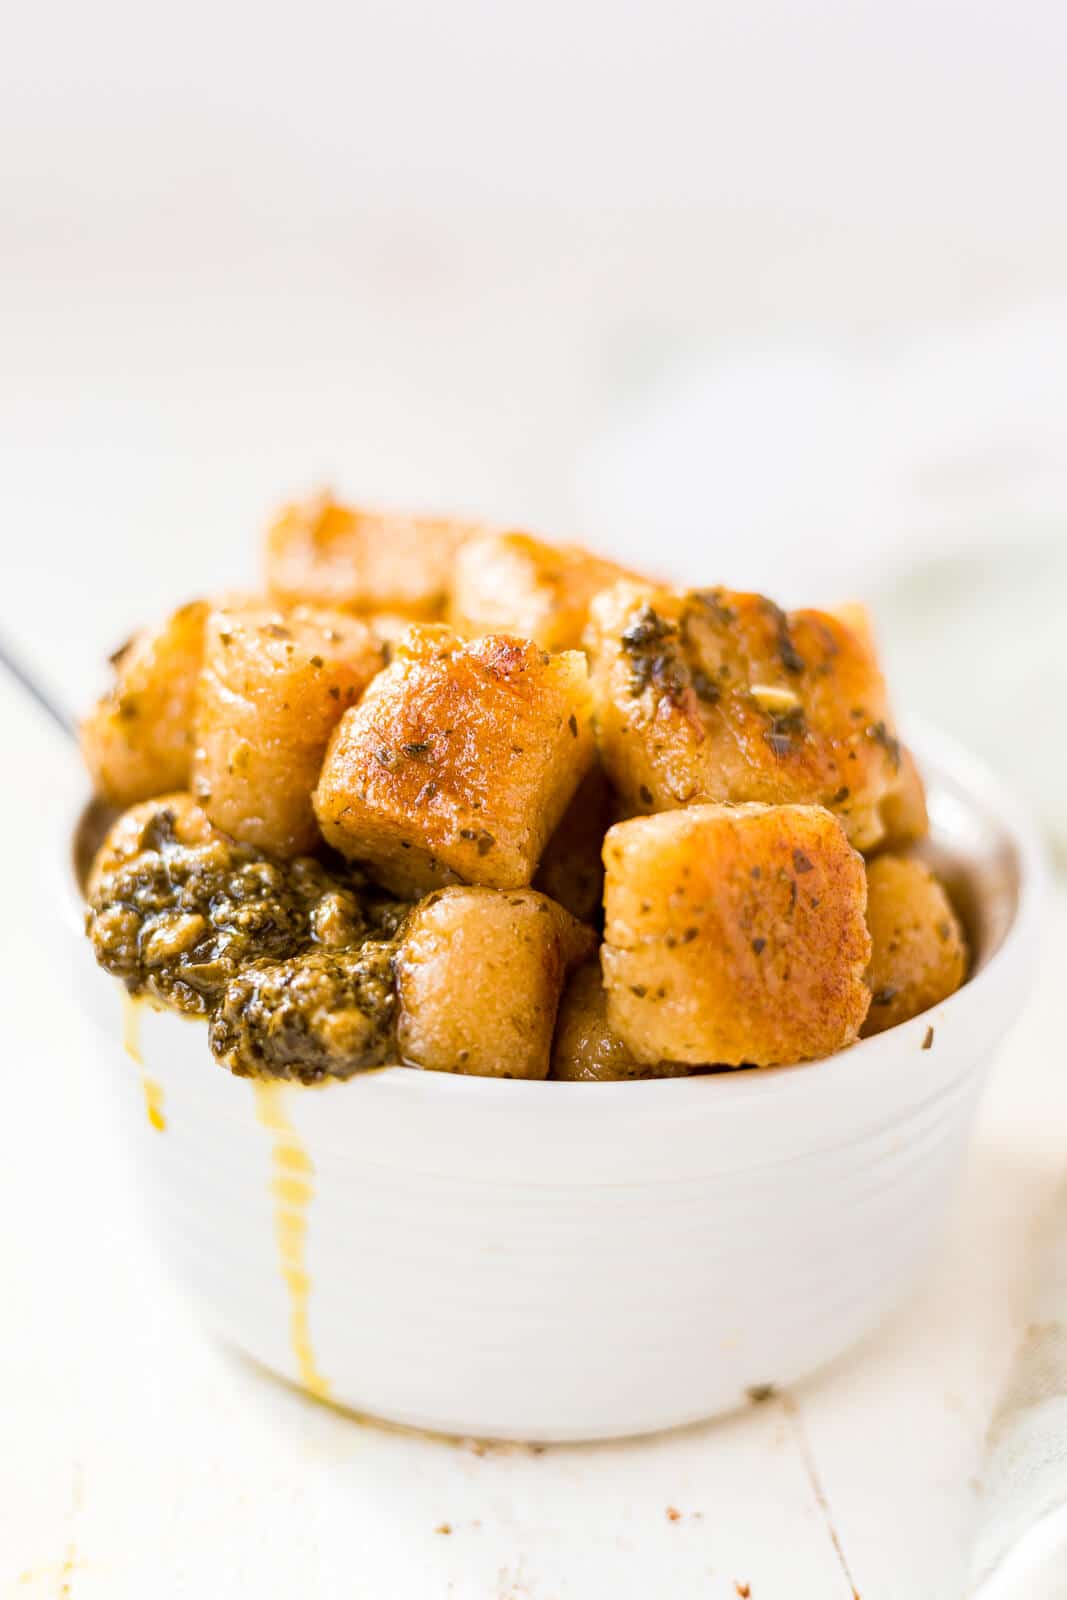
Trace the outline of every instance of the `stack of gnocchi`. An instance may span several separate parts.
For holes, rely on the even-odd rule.
[[[114,686],[82,722],[82,749],[98,796],[121,812],[102,844],[89,882],[90,926],[99,959],[131,988],[212,1017],[212,1048],[233,1071],[317,1080],[391,1061],[434,1070],[538,1079],[623,1080],[816,1060],[917,1014],[951,994],[967,975],[967,940],[945,888],[914,851],[928,829],[921,775],[895,731],[868,619],[861,608],[787,613],[766,597],[718,588],[679,591],[576,548],[459,522],[362,512],[326,496],[286,509],[268,532],[265,593],[187,605],[114,657]],[[292,937],[278,944],[278,913],[250,920],[249,899],[269,880],[284,899]],[[227,871],[240,874],[241,894],[220,892]]]

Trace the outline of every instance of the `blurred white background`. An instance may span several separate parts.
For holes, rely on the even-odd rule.
[[[273,7],[193,4],[172,12],[116,0],[92,7],[46,4],[11,15],[0,60],[0,621],[70,700],[81,699],[95,662],[138,619],[185,591],[252,571],[256,533],[275,499],[323,480],[364,499],[461,508],[644,553],[702,577],[758,583],[810,602],[878,584],[930,552],[1037,533],[1056,546],[1067,513],[1067,211],[1062,204],[1067,10],[1049,0],[1003,5],[946,0],[707,3],[375,3]]]

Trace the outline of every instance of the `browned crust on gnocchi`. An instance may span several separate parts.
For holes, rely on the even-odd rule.
[[[273,596],[282,604],[304,603],[367,613],[394,613],[411,618],[434,619],[444,615],[449,602],[455,556],[464,541],[482,530],[479,525],[461,520],[369,510],[343,504],[327,492],[287,507],[272,525],[267,536],[267,581]]]
[[[838,616],[811,610],[786,613],[764,596],[721,589],[681,592],[622,583],[593,600],[589,638],[601,755],[610,778],[632,811],[650,812],[703,802],[749,802],[822,805],[839,816],[853,845],[866,851],[880,843],[887,832],[881,808],[910,778],[893,725],[883,680],[868,630],[852,628]]]
[[[601,1082],[684,1076],[693,1070],[690,1066],[675,1062],[643,1063],[636,1061],[624,1043],[611,1029],[607,1020],[607,998],[598,960],[578,967],[569,980],[560,1005],[552,1056],[551,1077],[561,1081]]]
[[[930,868],[917,859],[887,853],[870,862],[867,871],[868,887],[867,920],[872,940],[872,953],[867,975],[872,1001],[863,1031],[865,1035],[878,1033],[904,1022],[944,1000],[958,989],[967,975],[968,951],[966,936],[947,893]]]
[[[188,788],[194,743],[193,717],[196,686],[203,653],[204,626],[209,606],[196,600],[178,609],[160,627],[139,632],[113,659],[114,685],[81,721],[80,738],[82,754],[97,793],[115,805],[127,806],[156,795]]]
[[[470,636],[501,632],[526,637],[551,650],[581,648],[592,596],[621,579],[636,576],[622,567],[577,546],[551,544],[519,532],[487,533],[466,543],[457,551],[450,619],[458,632]]]
[[[420,893],[457,879],[501,889],[529,885],[548,840],[595,756],[585,662],[580,653],[549,654],[530,642],[496,635],[465,644],[441,629],[413,629],[397,649],[392,664],[376,678],[359,706],[344,716],[330,744],[314,799],[325,839],[349,858],[364,861],[381,882],[401,893]]]
[[[871,946],[864,918],[866,887],[863,862],[849,844],[837,819],[820,807],[739,805],[694,807],[618,823],[605,839],[606,921],[602,958],[609,1024],[639,1061],[769,1066],[825,1056],[856,1041],[871,999],[863,980]]]
[[[211,821],[234,838],[285,859],[314,850],[320,839],[311,799],[332,730],[348,707],[354,705],[383,662],[381,646],[363,622],[340,613],[299,606],[286,613],[262,608],[212,611],[206,622],[204,662],[198,685],[193,790]]]

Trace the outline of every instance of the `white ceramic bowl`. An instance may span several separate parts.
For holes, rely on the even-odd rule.
[[[440,1432],[531,1440],[595,1439],[661,1429],[735,1408],[755,1386],[790,1383],[830,1360],[876,1324],[905,1292],[940,1230],[989,1058],[1023,1001],[1035,956],[1041,856],[1026,818],[991,777],[939,737],[915,740],[930,792],[933,855],[956,883],[977,951],[976,972],[961,992],[923,1016],[820,1063],[785,1069],[622,1084],[534,1083],[385,1069],[316,1090],[284,1085],[263,1095],[212,1063],[203,1024],[139,1006],[143,1070],[124,1051],[121,989],[93,965],[67,869],[66,899],[76,981],[100,1027],[160,1246],[214,1329],[268,1367],[357,1411]]]

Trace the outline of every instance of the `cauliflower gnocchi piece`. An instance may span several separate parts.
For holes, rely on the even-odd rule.
[[[414,909],[402,931],[395,960],[398,1000],[397,1038],[401,1060],[420,1068],[483,1076],[542,1079],[548,1074],[554,1026],[566,972],[593,953],[597,936],[548,898],[532,890],[502,891],[481,887],[449,887],[429,897]]]
[[[502,632],[528,638],[553,651],[581,648],[592,596],[621,579],[634,576],[621,567],[576,546],[547,544],[521,532],[489,533],[462,546],[456,555],[451,620],[458,633],[473,636]]]
[[[700,802],[756,802],[823,806],[837,813],[852,843],[864,851],[880,844],[887,833],[882,808],[918,777],[906,764],[893,730],[885,688],[867,628],[854,629],[837,616],[808,610],[787,614],[763,596],[716,589],[684,593],[622,583],[592,601],[589,640],[601,755],[609,777],[630,809],[648,813]]]
[[[881,843],[883,847],[898,849],[918,842],[928,835],[929,824],[924,785],[911,751],[901,746],[900,782],[897,789],[886,796],[881,805],[881,819],[885,832]]]
[[[863,978],[872,946],[864,919],[866,884],[863,862],[849,844],[839,821],[821,807],[748,805],[701,805],[615,824],[605,839],[605,942],[601,950],[609,1025],[638,1061],[770,1066],[818,1058],[855,1042],[871,999]]]
[[[576,791],[558,826],[547,843],[533,882],[535,887],[562,905],[581,921],[594,922],[599,918],[602,903],[603,879],[602,847],[604,836],[612,820],[612,796],[601,766],[598,761],[590,769]]]
[[[606,997],[599,963],[594,961],[581,966],[571,976],[561,1002],[553,1047],[550,1076],[556,1080],[602,1082],[688,1075],[694,1069],[680,1063],[662,1062],[652,1065],[637,1062],[619,1037],[613,1033],[607,1022]]]
[[[496,635],[464,644],[439,627],[411,630],[358,706],[344,716],[330,743],[313,803],[325,838],[346,857],[363,862],[377,879],[395,892],[415,895],[458,879],[505,890],[529,885],[549,839],[595,756],[585,658],[577,651],[551,656],[532,643]]]
[[[882,800],[880,816],[884,832],[879,845],[884,848],[897,848],[917,842],[927,835],[929,827],[924,785],[913,755],[901,744],[899,782]],[[869,609],[860,602],[850,602],[837,605],[832,613],[864,641],[873,660],[879,658],[875,627]]]
[[[964,981],[969,961],[966,937],[945,890],[929,868],[917,860],[887,853],[868,865],[867,921],[872,941],[872,953],[866,979],[872,995],[871,1006],[863,1030],[864,1036],[875,1034],[911,1019],[954,993]]]
[[[324,494],[286,508],[267,533],[267,573],[270,592],[283,604],[307,603],[357,612],[397,613],[409,618],[432,619],[442,617],[448,603],[455,555],[464,541],[481,530],[479,525],[458,520],[368,511],[347,506]]]
[[[365,613],[363,618],[382,648],[385,665],[391,661],[394,650],[402,641],[413,625],[412,619],[392,612]]]
[[[206,623],[204,663],[198,686],[193,791],[211,822],[231,836],[283,859],[310,852],[320,840],[311,801],[331,732],[345,710],[353,705],[382,664],[381,648],[363,622],[340,613],[298,608],[289,613],[252,608],[213,611]]]
[[[193,746],[193,703],[203,652],[206,603],[197,600],[180,608],[158,629],[141,631],[113,659],[115,684],[80,723],[81,751],[97,793],[117,806],[127,806],[154,796],[188,787]]]

